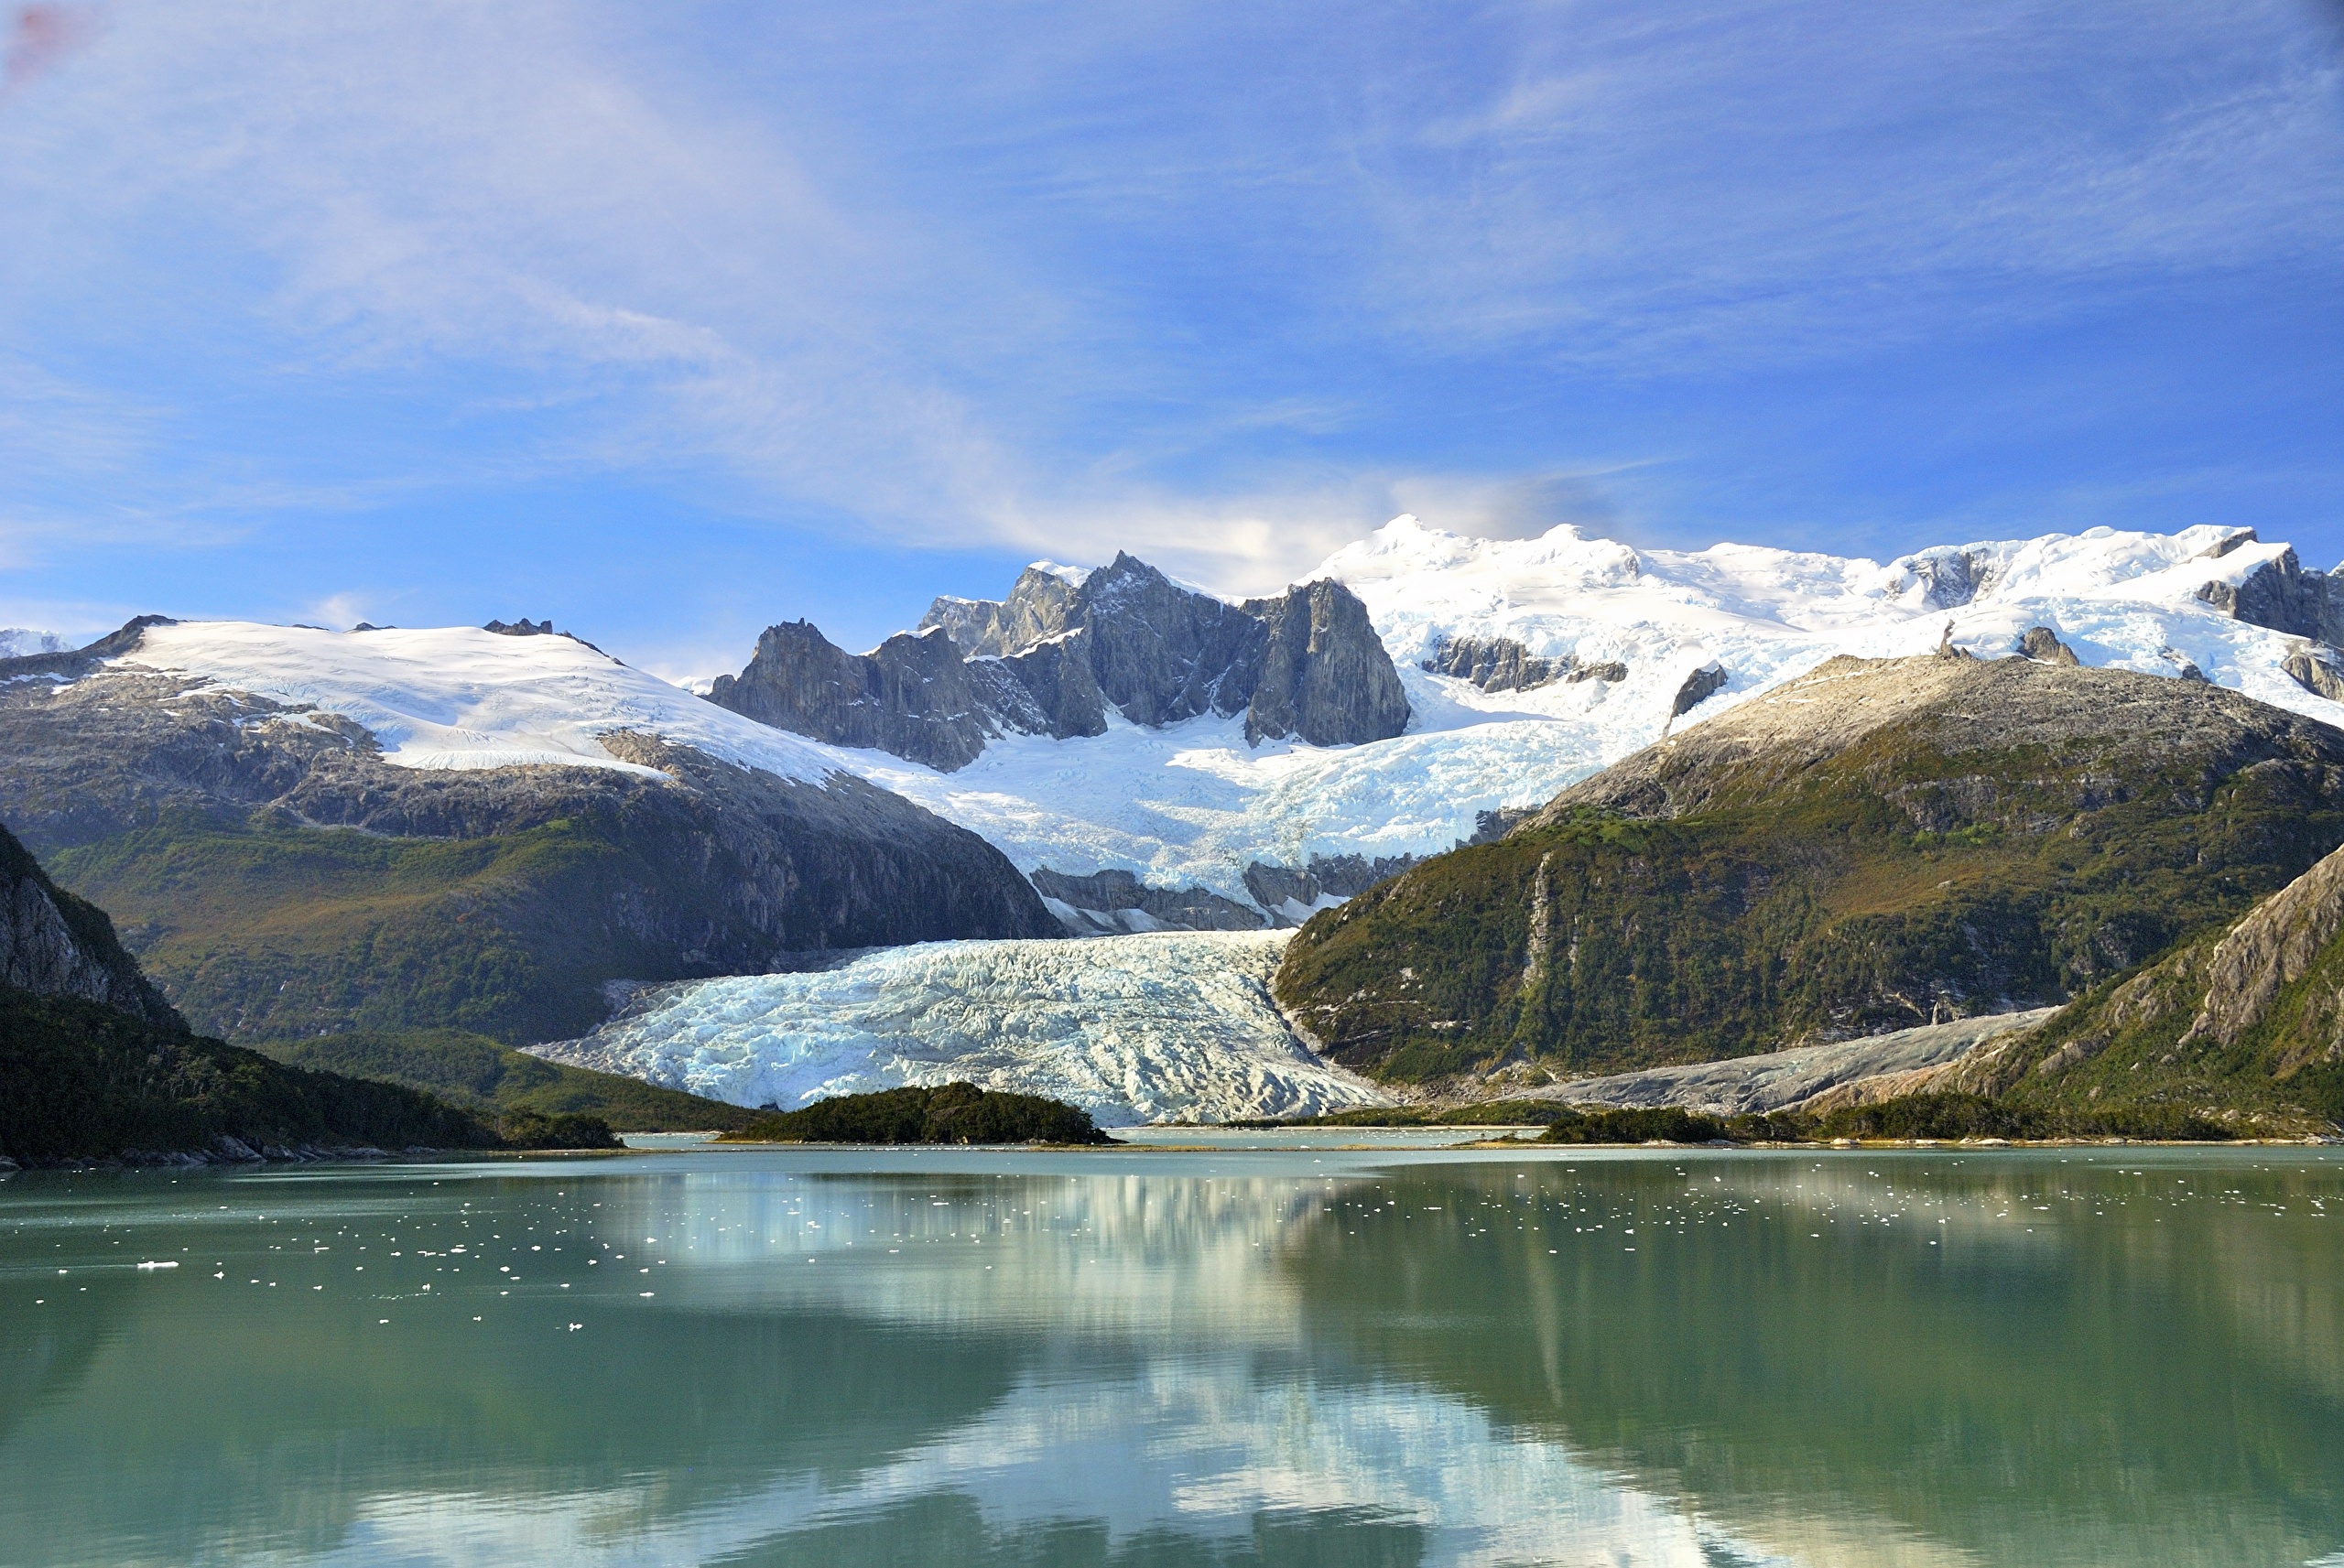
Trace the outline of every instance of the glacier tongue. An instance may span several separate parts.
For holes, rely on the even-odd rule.
[[[1082,941],[958,941],[874,951],[827,970],[688,981],[646,989],[620,1016],[585,1038],[529,1048],[548,1059],[633,1076],[735,1104],[792,1108],[829,1096],[965,1079],[990,1089],[1048,1095],[1082,1107],[1104,1126],[1302,1114],[1387,1102],[1375,1086],[1316,1056],[1286,1024],[1267,989],[1288,933],[1174,932]]]

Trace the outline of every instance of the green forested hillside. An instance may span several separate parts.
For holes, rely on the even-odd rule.
[[[1522,1059],[1567,1074],[1725,1057],[2084,993],[2241,913],[2344,841],[2344,733],[2192,682],[2009,662],[1844,660],[1579,785],[1506,839],[1443,855],[1310,922],[1293,941],[1275,982],[1279,997],[1340,1061],[1394,1078],[1417,1079]]]
[[[425,1090],[461,1107],[494,1116],[526,1111],[543,1115],[587,1114],[599,1117],[617,1131],[665,1131],[731,1129],[745,1125],[757,1112],[632,1078],[558,1064],[512,1049],[483,1035],[454,1030],[358,1031],[298,1041],[261,1042],[255,1048],[282,1063]]]
[[[464,1111],[407,1088],[289,1068],[255,1053],[150,1022],[100,1004],[0,987],[0,1152],[22,1161],[203,1149],[223,1134],[253,1145],[364,1144],[377,1147],[494,1148],[501,1142],[494,1130]]]
[[[424,1021],[517,1042],[582,1033],[600,1020],[599,981],[613,974],[667,975],[676,967],[672,953],[631,936],[620,920],[580,918],[580,909],[624,908],[625,895],[657,872],[602,827],[559,818],[514,833],[463,839],[396,838],[345,829],[217,825],[183,816],[49,856],[56,878],[112,912],[147,970],[167,981],[177,1007],[199,1028],[245,1038],[298,1038],[337,1028],[398,1029]]]

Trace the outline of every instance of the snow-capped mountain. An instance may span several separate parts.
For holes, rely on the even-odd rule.
[[[2314,691],[2328,666],[2305,646],[2322,633],[2326,579],[2299,569],[2288,546],[2212,527],[2161,535],[2110,530],[1930,549],[1888,562],[1727,545],[1698,552],[1640,551],[1564,526],[1531,540],[1489,541],[1440,532],[1405,515],[1329,557],[1309,577],[1338,580],[1363,601],[1405,689],[1411,717],[1405,734],[1352,746],[1247,741],[1240,722],[1209,713],[1156,729],[1128,722],[1110,708],[1098,736],[1005,735],[950,773],[863,751],[852,765],[869,778],[981,833],[1027,871],[1126,871],[1156,889],[1197,887],[1286,923],[1357,889],[1336,874],[1303,883],[1308,871],[1437,853],[1474,834],[1485,813],[1528,807],[1678,727],[1720,713],[1839,653],[1875,657],[1926,653],[1944,641],[1988,658],[2010,654],[2038,626],[2084,664],[2208,679],[2317,719],[2344,720],[2344,708]],[[1135,930],[1161,923],[1161,915],[1133,908],[1109,916]]]
[[[1563,525],[1536,539],[1492,541],[1442,532],[1405,515],[1329,557],[1303,580],[1338,582],[1364,611],[1405,695],[1405,730],[1353,744],[1312,745],[1260,719],[1261,653],[1300,591],[1226,608],[1126,558],[1098,573],[1037,564],[1004,602],[940,600],[925,634],[904,633],[870,655],[840,654],[808,626],[787,628],[843,661],[881,661],[837,678],[869,683],[857,711],[892,702],[883,654],[899,643],[982,693],[1002,687],[995,665],[1104,644],[1058,692],[1107,676],[1030,729],[953,709],[954,732],[937,766],[868,746],[827,744],[699,698],[567,638],[456,630],[336,633],[218,622],[155,625],[117,663],[161,668],[364,726],[393,765],[465,770],[547,762],[629,769],[600,739],[615,732],[647,733],[791,780],[855,775],[977,832],[1042,884],[1061,921],[1082,932],[1296,923],[1396,867],[1473,836],[1492,813],[1530,807],[1671,730],[1715,716],[1839,653],[1881,657],[1928,652],[1944,641],[1988,658],[2011,654],[2035,627],[2081,663],[2212,681],[2323,720],[2344,719],[2322,641],[2344,640],[2344,598],[2280,544],[2209,527],[2161,535],[2109,530],[1934,548],[1887,562],[1729,545],[1697,552],[1642,551]],[[1101,583],[1125,585],[1090,622],[1069,619]],[[1141,638],[1111,613],[1133,597],[1145,598]],[[814,728],[801,695],[781,692],[782,721]],[[933,728],[911,744],[879,728],[901,751],[934,752]]]

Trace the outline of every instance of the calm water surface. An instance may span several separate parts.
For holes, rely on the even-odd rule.
[[[1788,1154],[1128,1150],[1094,1154],[695,1152],[593,1162],[17,1177],[0,1184],[0,1561],[13,1563],[1144,1564],[2344,1564],[2344,1151],[2052,1152]]]

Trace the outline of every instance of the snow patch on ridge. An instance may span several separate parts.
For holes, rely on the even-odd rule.
[[[911,1085],[970,1081],[990,1089],[1047,1095],[1082,1107],[1104,1126],[1304,1114],[1388,1101],[1372,1084],[1318,1057],[1290,1030],[1267,992],[1287,934],[1180,932],[1071,941],[958,941],[878,950],[823,971],[695,980],[646,989],[620,1016],[583,1039],[529,1048],[550,1060],[635,1077],[734,1104],[794,1108],[818,1098]]]
[[[813,784],[852,769],[834,749],[756,723],[561,635],[510,636],[465,627],[346,633],[232,622],[187,622],[149,627],[131,653],[114,664],[196,676],[217,687],[347,717],[373,733],[388,762],[404,767],[472,770],[526,764],[586,765],[659,776],[655,770],[613,757],[600,737],[624,730],[653,733],[742,766]]]

